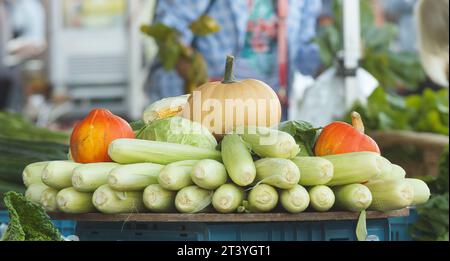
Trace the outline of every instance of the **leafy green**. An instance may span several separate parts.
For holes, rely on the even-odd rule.
[[[443,89],[436,91],[426,89],[422,95],[412,95],[405,97],[390,94],[386,92],[381,88],[377,88],[368,98],[366,106],[358,103],[353,107],[351,111],[358,111],[361,115],[367,130],[407,130],[423,132],[430,132],[449,135],[449,102],[448,89]],[[349,117],[346,121],[350,121]]]
[[[435,182],[436,192],[438,193],[442,193],[449,192],[449,150],[448,145],[441,157],[439,165],[439,174]]]
[[[449,193],[447,192],[442,194],[433,195],[429,201],[425,204],[417,207],[417,211],[419,218],[416,223],[414,223],[410,230],[411,237],[416,240],[435,240],[439,241],[444,240],[449,241]]]
[[[64,132],[54,131],[36,126],[22,118],[20,115],[7,112],[0,111],[0,207],[2,207],[2,202],[3,192],[14,190],[15,191],[22,192],[24,189],[22,181],[22,172],[26,165],[34,162],[52,160],[67,159],[69,135]]]
[[[431,198],[427,203],[417,207],[417,211],[419,218],[412,226],[410,229],[411,236],[416,240],[422,240],[431,241],[429,240],[445,241],[449,241],[449,169],[448,165],[449,159],[449,151],[448,146],[441,157],[439,168],[439,175],[430,185],[433,193]]]
[[[313,150],[314,146],[318,133],[321,128],[315,128],[309,123],[304,121],[298,120],[290,121],[283,122],[278,125],[278,129],[282,131],[286,132],[292,135],[297,143],[300,147],[300,152],[299,156],[313,156],[314,154]]]
[[[421,66],[420,61],[416,53],[410,52],[395,52],[390,49],[390,45],[398,33],[397,29],[393,24],[387,23],[381,27],[375,26],[375,20],[370,1],[360,1],[361,15],[361,27],[363,55],[361,63],[363,68],[372,74],[380,83],[383,88],[389,88],[396,87],[400,85],[411,88],[418,86],[421,81],[425,79],[425,74]],[[333,9],[334,23],[320,29],[315,39],[320,48],[320,56],[323,63],[326,67],[331,67],[339,51],[343,50],[343,31],[342,27],[343,23],[342,14],[342,0],[333,0]]]
[[[62,237],[59,231],[53,224],[48,216],[42,207],[28,200],[20,193],[10,191],[10,192],[5,193],[4,202],[9,212],[10,220],[8,227],[2,238],[3,241],[61,241]]]
[[[190,121],[191,120],[176,116],[167,118],[155,120],[151,122],[139,131],[136,136],[140,139],[169,142],[174,143],[190,145],[203,148],[215,149],[217,145],[217,141],[207,128],[206,128],[199,123]]]
[[[69,140],[69,134],[64,132],[55,131],[44,128],[38,127],[27,121],[23,119],[20,115],[2,111],[0,111],[0,137],[6,138],[10,138],[33,141],[47,141],[60,143],[67,144]]]
[[[130,122],[130,125],[133,131],[138,131],[144,127],[145,127],[145,122],[143,120],[140,120],[136,121]]]

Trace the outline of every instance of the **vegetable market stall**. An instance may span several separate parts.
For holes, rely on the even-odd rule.
[[[281,104],[273,90],[262,82],[253,80],[235,81],[232,73],[233,57],[228,56],[224,81],[205,84],[197,89],[212,94],[206,101],[196,99],[194,95],[168,98],[155,102],[144,111],[140,126],[132,124],[104,109],[95,109],[74,127],[70,139],[70,151],[68,159],[37,162],[27,165],[23,171],[23,182],[27,188],[25,196],[14,192],[6,192],[5,203],[12,217],[5,238],[25,240],[42,239],[57,240],[61,237],[46,213],[57,212],[66,214],[52,214],[53,219],[69,219],[78,221],[76,234],[83,240],[252,240],[390,240],[391,236],[389,216],[408,216],[408,207],[427,203],[431,191],[423,180],[406,178],[406,171],[383,156],[376,142],[364,132],[364,125],[358,112],[351,112],[352,124],[336,121],[319,129],[301,120],[281,123]],[[231,99],[234,107],[242,103],[240,92],[248,83],[265,93],[251,109],[258,119],[245,115],[236,115],[231,122],[222,114],[215,114],[214,122],[208,122],[209,116],[194,109],[212,99],[225,106],[226,111],[235,111],[235,107],[227,108]],[[36,214],[46,226],[42,230],[29,220],[30,213]],[[29,229],[37,232],[30,236]],[[245,114],[250,109],[238,111]],[[268,106],[258,106],[262,102]]]
[[[231,240],[242,241],[249,240],[264,241],[295,240],[299,241],[324,240],[328,241],[339,240],[356,240],[355,230],[360,213],[343,212],[305,212],[297,214],[281,213],[218,214],[214,213],[181,214],[177,213],[148,213],[118,214],[110,215],[98,213],[75,214],[59,213],[51,213],[50,216],[55,220],[73,220],[77,221],[76,233],[80,240],[186,240],[191,241],[214,240]],[[367,240],[395,240],[396,229],[388,218],[397,217],[407,217],[411,213],[407,207],[403,209],[387,212],[367,211]]]

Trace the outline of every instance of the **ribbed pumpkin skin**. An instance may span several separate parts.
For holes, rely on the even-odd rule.
[[[135,138],[135,134],[129,124],[121,118],[104,109],[94,109],[89,113],[87,117],[80,122],[76,124],[70,138],[70,147],[71,155],[74,161],[80,163],[108,162],[112,161],[108,154],[108,145],[114,140],[120,138]]]
[[[199,93],[194,92],[188,100],[188,104],[189,108],[183,110],[184,117],[202,124],[206,127],[218,138],[222,137],[225,133],[239,126],[262,126],[269,127],[279,123],[281,119],[281,105],[277,95],[268,85],[261,81],[252,79],[248,79],[231,83],[214,82],[206,83],[196,89]],[[243,113],[240,117],[236,117],[236,110],[233,106],[241,106]],[[219,107],[211,107],[216,103]],[[245,103],[249,107],[242,107]],[[201,98],[197,98],[200,92]]]
[[[379,153],[380,155],[380,150],[376,142],[370,137],[359,131],[349,124],[344,122],[334,122],[324,127],[316,143],[315,148],[315,152],[316,156],[320,156],[331,155],[355,152],[361,152],[366,151]]]

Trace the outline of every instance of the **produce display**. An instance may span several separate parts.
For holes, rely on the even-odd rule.
[[[369,209],[380,211],[389,211],[427,202],[431,192],[426,184],[419,180],[405,178],[405,171],[382,156],[376,142],[365,134],[362,120],[357,112],[352,113],[353,125],[340,122],[333,122],[323,128],[315,128],[308,123],[300,121],[280,122],[278,110],[273,118],[269,117],[268,107],[248,109],[260,116],[257,120],[248,118],[226,122],[223,114],[214,122],[227,123],[220,128],[202,126],[203,118],[210,114],[192,115],[195,99],[191,97],[178,99],[174,98],[176,109],[170,109],[173,105],[168,99],[149,106],[144,115],[139,130],[134,129],[125,121],[103,109],[94,110],[74,128],[71,138],[71,160],[47,161],[31,164],[24,169],[23,180],[27,190],[26,197],[34,202],[39,202],[48,211],[59,211],[71,214],[97,212],[109,214],[154,212],[159,213],[179,212],[184,213],[216,212],[221,213],[257,213],[280,212],[299,213],[305,211],[346,211],[359,212]],[[259,93],[258,99],[263,99],[267,105],[277,96],[264,83],[253,80],[235,81],[232,74],[232,59],[228,57],[224,82],[207,83],[198,89],[221,102],[228,97],[232,100],[247,98],[243,93]]]

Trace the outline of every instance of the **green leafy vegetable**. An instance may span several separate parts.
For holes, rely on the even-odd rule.
[[[4,202],[9,212],[10,220],[8,227],[2,238],[3,241],[61,241],[62,237],[59,231],[53,224],[48,216],[42,207],[28,200],[20,193],[10,191],[10,192],[5,193]]]
[[[436,91],[426,89],[422,95],[414,95],[403,97],[387,93],[382,88],[377,88],[368,98],[367,105],[356,104],[351,111],[358,111],[363,119],[366,129],[371,130],[408,130],[424,132],[430,132],[449,135],[449,102],[448,89],[444,89]],[[347,121],[351,121],[348,117]]]
[[[439,172],[439,176],[433,181],[430,187],[434,189],[433,193],[430,199],[427,203],[417,207],[417,211],[419,218],[412,226],[410,229],[410,233],[413,239],[417,240],[434,241],[449,241],[449,183],[448,179],[449,175],[448,163],[449,159],[449,154],[448,147],[447,148],[441,157]]]
[[[67,133],[47,129],[38,127],[27,121],[17,114],[0,111],[0,208],[3,204],[2,198],[4,192],[11,191],[24,192],[22,177],[22,173],[24,169],[28,164],[41,161],[67,159],[69,137]]]
[[[449,192],[449,149],[448,145],[446,149],[444,152],[441,157],[439,165],[439,174],[435,182],[435,185],[437,193],[442,193]]]
[[[17,114],[1,111],[0,112],[0,137],[5,138],[11,138],[23,140],[34,141],[38,141],[42,142],[45,141],[67,144],[69,140],[69,134],[64,132],[55,131],[44,128],[38,127],[27,121]]]
[[[298,120],[293,121],[287,121],[279,124],[278,129],[285,132],[291,134],[294,138],[296,142],[300,147],[300,152],[298,156],[314,156],[313,149],[318,133],[321,128],[315,128],[309,123],[304,121]]]

